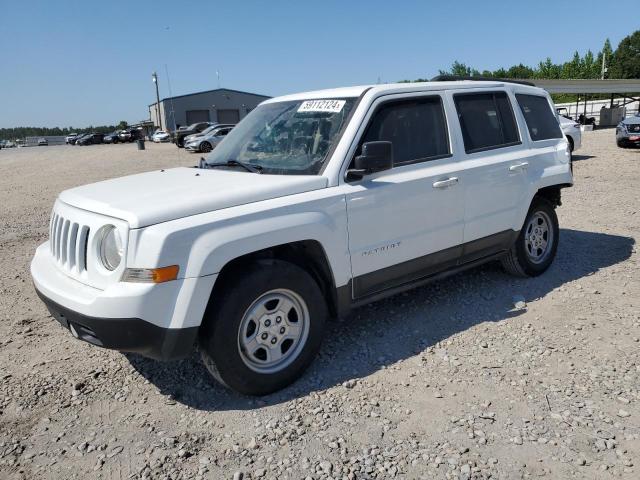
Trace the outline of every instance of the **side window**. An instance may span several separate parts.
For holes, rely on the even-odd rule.
[[[436,96],[417,99],[396,101],[383,104],[375,113],[370,122],[360,144],[372,141],[389,141],[393,143],[394,159],[394,165],[408,164],[430,159],[439,158],[450,154],[446,120],[441,98]]]
[[[517,126],[508,96],[505,92],[492,92],[488,93],[454,94],[454,99],[463,137],[466,152],[469,153],[514,145],[520,143]]]
[[[547,98],[541,96],[524,94],[516,94],[516,98],[524,116],[532,141],[562,138],[562,133],[557,119],[552,110]]]

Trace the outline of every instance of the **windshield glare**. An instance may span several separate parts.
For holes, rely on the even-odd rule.
[[[215,125],[214,125],[207,128],[200,133],[203,135],[205,135],[209,133],[218,127]]]
[[[355,98],[342,99],[304,100],[270,103],[260,105],[244,118],[206,158],[206,164],[228,163],[231,159],[260,167],[265,174],[315,175],[319,173],[329,151],[338,137],[355,103]]]

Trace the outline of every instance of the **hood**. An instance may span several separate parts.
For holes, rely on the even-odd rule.
[[[327,178],[319,176],[274,175],[256,174],[242,171],[215,169],[199,169],[183,167],[134,175],[91,184],[64,191],[60,195],[60,200],[75,207],[109,216],[126,220],[132,228],[139,228],[192,215],[319,189],[327,187]]]
[[[633,125],[640,124],[640,116],[632,116],[634,117],[629,117],[624,119],[622,122],[622,123],[630,125]]]

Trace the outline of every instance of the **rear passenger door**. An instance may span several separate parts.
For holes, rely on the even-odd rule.
[[[350,253],[353,279],[353,297],[358,299],[426,277],[456,264],[460,256],[463,231],[464,203],[463,185],[459,183],[459,165],[453,155],[442,96],[432,94],[421,96],[385,96],[375,101],[358,137],[357,147],[350,160],[359,154],[363,143],[373,141],[391,141],[394,153],[394,168],[344,184],[346,194]]]
[[[522,141],[511,100],[506,91],[499,90],[489,91],[484,90],[451,94],[458,120],[460,147],[464,151],[461,178],[465,185],[464,249],[462,256],[462,263],[486,257],[507,248],[520,228],[519,211],[528,194],[527,189],[528,150]]]

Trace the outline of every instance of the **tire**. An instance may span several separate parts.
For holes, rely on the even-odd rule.
[[[626,148],[626,147],[625,143],[619,140],[616,140],[616,143],[619,148]]]
[[[531,277],[540,275],[548,269],[555,257],[559,241],[559,227],[556,213],[550,202],[543,198],[535,197],[529,210],[522,228],[515,242],[509,250],[501,260],[503,268],[509,273],[521,277]]]
[[[247,395],[265,395],[281,389],[295,381],[305,370],[317,354],[321,343],[327,312],[326,302],[317,283],[305,270],[289,262],[278,260],[264,260],[245,266],[226,277],[220,289],[216,289],[214,301],[207,310],[199,339],[201,356],[206,367],[212,376],[225,386]]]
[[[203,153],[208,153],[212,151],[212,145],[208,142],[205,141],[201,143],[200,147],[200,151]]]

